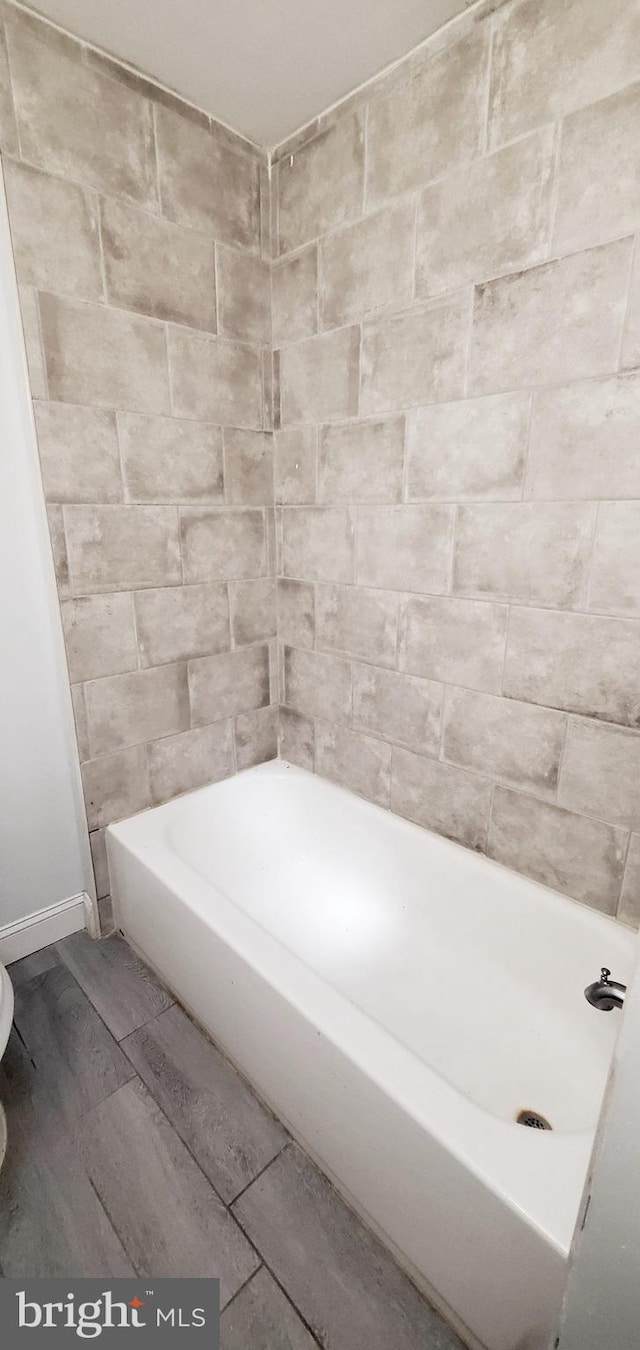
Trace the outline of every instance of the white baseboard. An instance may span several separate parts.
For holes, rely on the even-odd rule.
[[[81,893],[0,927],[0,962],[5,966],[37,951],[75,932],[86,929],[92,937],[99,937],[98,903],[85,893]]]

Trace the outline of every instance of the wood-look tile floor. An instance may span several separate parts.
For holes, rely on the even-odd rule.
[[[117,934],[97,944],[81,933],[10,967],[16,998],[14,1029],[0,1069],[0,1096],[8,1116],[9,1146],[0,1178],[0,1272],[5,1276],[217,1276],[221,1282],[223,1350],[434,1350],[460,1350],[461,1343],[216,1048],[193,1023]]]

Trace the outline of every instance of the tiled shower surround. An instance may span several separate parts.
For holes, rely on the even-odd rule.
[[[640,709],[640,253],[634,267],[635,232],[640,226],[640,7],[628,0],[514,0],[471,12],[313,128],[276,152],[274,186],[277,259],[273,271],[273,336],[281,418],[275,434],[279,549],[279,638],[283,648],[281,754],[588,904],[634,922],[640,909]]]
[[[276,615],[273,542],[272,446],[262,380],[270,371],[270,263],[262,256],[269,197],[265,155],[192,109],[7,4],[2,45],[2,146],[12,233],[21,292],[45,495],[49,508],[87,808],[99,894],[108,890],[101,828],[113,820],[277,754],[277,693],[273,688]]]
[[[100,831],[109,821],[275,754],[280,691],[280,754],[606,912],[636,923],[640,912],[640,352],[640,175],[640,10],[629,0],[511,0],[477,6],[395,67],[275,152],[270,183],[267,154],[115,64],[5,4],[0,127],[45,489],[49,509],[99,889],[106,890]]]

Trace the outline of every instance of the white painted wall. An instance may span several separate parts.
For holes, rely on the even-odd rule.
[[[53,567],[40,476],[3,180],[0,172],[0,926],[83,891],[94,894],[87,830],[82,801],[78,758]]]
[[[640,971],[638,967],[631,985],[613,1061],[608,1093],[595,1146],[586,1195],[590,1197],[582,1232],[579,1226],[574,1245],[559,1342],[560,1350],[635,1350],[640,1344]],[[594,1010],[594,1016],[619,1017],[618,1012],[599,1013]]]

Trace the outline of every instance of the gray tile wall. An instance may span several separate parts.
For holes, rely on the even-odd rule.
[[[49,508],[98,895],[108,890],[102,830],[109,822],[277,754],[272,435],[262,379],[271,362],[269,205],[264,153],[152,85],[10,5],[0,6],[0,137],[27,344],[44,489]]]
[[[109,821],[274,755],[278,749],[292,760],[631,924],[640,921],[640,336],[640,200],[635,150],[640,129],[640,20],[629,0],[487,0],[275,152],[270,185],[265,154],[150,83],[5,3],[0,4],[0,131],[35,413],[99,889],[106,889],[102,829]]]
[[[630,924],[640,919],[640,287],[638,140],[640,135],[640,16],[629,0],[510,0],[482,5],[274,154],[273,340],[276,381],[275,481],[278,536],[278,631],[283,654],[280,754]]]

